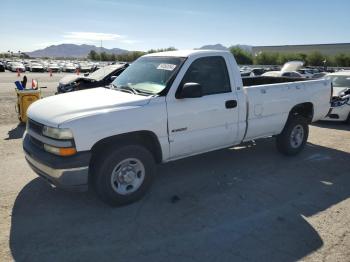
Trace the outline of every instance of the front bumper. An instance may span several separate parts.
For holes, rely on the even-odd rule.
[[[88,189],[89,163],[91,156],[90,152],[82,152],[70,157],[62,157],[53,155],[37,147],[30,140],[30,136],[26,133],[23,142],[23,148],[25,152],[25,157],[32,170],[51,184],[59,188],[71,191],[85,191]]]

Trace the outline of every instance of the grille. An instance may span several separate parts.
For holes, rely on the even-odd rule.
[[[28,124],[28,128],[36,133],[41,135],[42,133],[43,125],[36,122],[30,119],[27,121],[29,121]]]
[[[41,149],[43,149],[43,147],[44,147],[42,142],[34,138],[35,137],[30,136],[30,142],[37,147]]]

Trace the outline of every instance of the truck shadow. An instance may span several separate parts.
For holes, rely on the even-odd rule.
[[[19,124],[14,128],[9,131],[8,132],[8,137],[4,139],[7,140],[18,139],[22,138],[26,128],[25,124],[19,123],[21,124]]]
[[[160,166],[158,174],[150,193],[143,199],[135,204],[118,208],[111,208],[103,204],[90,193],[82,194],[65,192],[49,188],[41,179],[34,179],[21,190],[14,204],[10,237],[10,247],[15,261],[62,261],[91,260],[105,261],[109,260],[128,261],[293,261],[300,259],[322,247],[323,242],[319,234],[312,226],[310,217],[344,200],[349,197],[350,179],[347,168],[350,158],[349,153],[309,144],[304,152],[297,157],[289,158],[280,155],[275,151],[273,141],[264,140],[251,145],[218,151],[178,161]],[[334,170],[334,165],[340,168]]]

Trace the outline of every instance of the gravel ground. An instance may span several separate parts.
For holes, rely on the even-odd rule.
[[[119,208],[111,208],[100,202],[93,193],[70,193],[52,188],[34,174],[25,162],[21,147],[22,127],[18,126],[14,108],[15,96],[12,82],[18,79],[14,73],[0,73],[0,177],[0,261],[110,261],[297,261],[350,261],[350,178],[349,174],[350,152],[350,127],[343,124],[319,123],[310,127],[309,143],[300,155],[290,158],[279,155],[275,149],[274,139],[259,140],[242,146],[210,153],[159,166],[157,178],[149,194],[138,203]],[[40,83],[48,86],[44,95],[53,94],[61,73],[50,78],[47,74],[28,74],[28,78],[40,78]]]

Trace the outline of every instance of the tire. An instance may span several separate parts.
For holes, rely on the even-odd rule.
[[[301,152],[305,145],[307,141],[309,132],[308,122],[304,117],[296,115],[289,118],[281,134],[278,135],[276,139],[276,145],[279,152],[285,155],[290,156],[296,155]]]
[[[155,161],[153,156],[147,149],[142,146],[136,145],[125,145],[115,149],[108,150],[97,159],[96,164],[93,169],[93,185],[96,192],[102,201],[112,206],[119,206],[129,204],[138,200],[145,194],[151,185],[156,169]],[[125,169],[129,169],[133,169],[129,171],[122,171]]]

